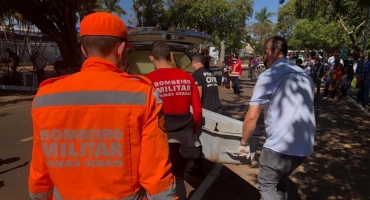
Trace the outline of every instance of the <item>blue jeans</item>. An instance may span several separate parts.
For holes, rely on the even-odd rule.
[[[232,76],[232,81],[234,92],[234,94],[240,94],[239,83],[239,77],[235,76]]]
[[[259,159],[260,169],[258,177],[258,182],[260,194],[261,194],[262,200],[284,200],[288,199],[288,195],[287,195],[289,176],[295,169],[303,163],[305,157],[293,156],[278,153],[270,149],[264,147],[261,154]]]
[[[358,103],[360,103],[364,106],[365,106],[369,103],[369,99],[370,85],[367,81],[368,80],[361,80],[359,86],[360,84],[359,88],[360,86],[358,93]]]

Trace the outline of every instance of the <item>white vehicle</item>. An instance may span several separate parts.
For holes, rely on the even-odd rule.
[[[209,50],[209,54],[211,58],[212,56],[211,63],[216,64],[219,60],[219,51],[214,47],[210,47]]]
[[[207,34],[185,29],[169,30],[166,28],[141,27],[139,28],[129,29],[128,38],[129,42],[135,47],[135,51],[128,51],[129,74],[145,75],[153,71],[154,67],[149,58],[152,43],[157,40],[165,40],[169,45],[174,58],[172,65],[176,67],[184,70],[190,73],[194,72],[191,63],[191,59],[194,54],[190,52],[201,44],[207,43],[211,36]],[[208,111],[203,109],[203,115],[204,121],[202,125],[202,132],[199,138],[202,144],[205,158],[213,162],[217,163],[250,164],[254,157],[261,135],[258,128],[250,141],[251,155],[249,159],[239,156],[236,151],[240,144],[243,122],[214,112]],[[209,51],[210,53],[217,51]],[[218,51],[217,58],[218,60]]]
[[[145,75],[153,71],[154,67],[152,63],[149,59],[150,51],[152,43],[157,40],[165,40],[169,45],[174,58],[172,65],[180,69],[182,69],[190,73],[193,73],[193,68],[191,64],[191,59],[193,55],[191,51],[201,44],[207,43],[211,37],[207,34],[203,33],[185,29],[168,30],[168,28],[158,27],[139,27],[129,29],[128,34],[128,39],[133,46],[135,47],[135,51],[129,51],[128,61],[129,69],[129,73],[141,75]]]

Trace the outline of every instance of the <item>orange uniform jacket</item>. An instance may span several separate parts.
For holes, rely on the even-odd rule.
[[[29,191],[32,199],[85,199],[126,199],[140,199],[145,198],[163,200],[176,198],[174,181],[168,156],[168,150],[167,135],[164,129],[164,119],[161,114],[162,104],[150,81],[144,78],[132,76],[123,73],[108,61],[100,58],[89,58],[84,63],[81,72],[70,76],[44,81],[33,102],[32,108],[33,130],[33,147],[29,181]]]

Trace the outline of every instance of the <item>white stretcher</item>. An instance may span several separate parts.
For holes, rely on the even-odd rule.
[[[199,137],[202,145],[204,157],[208,160],[216,163],[231,164],[250,164],[254,158],[256,150],[259,146],[260,142],[263,137],[261,132],[257,127],[249,142],[251,151],[250,159],[245,158],[247,157],[239,156],[236,152],[239,146],[242,135],[242,128],[243,122],[208,110],[203,109],[203,114],[202,131]]]

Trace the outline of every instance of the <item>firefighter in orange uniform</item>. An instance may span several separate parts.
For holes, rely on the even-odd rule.
[[[127,40],[127,31],[124,22],[118,17],[108,13],[99,12],[86,16],[80,24],[81,45],[82,51],[87,58],[82,67],[81,72],[71,75],[44,81],[34,99],[32,107],[33,131],[33,142],[32,159],[29,178],[29,190],[31,198],[40,200],[57,199],[123,199],[127,200],[136,199],[152,199],[157,200],[176,199],[174,177],[171,173],[167,135],[164,129],[164,121],[162,113],[162,103],[150,81],[140,76],[133,76],[123,73],[120,69],[126,59],[126,48],[132,47]]]

